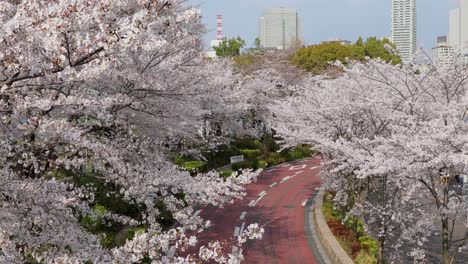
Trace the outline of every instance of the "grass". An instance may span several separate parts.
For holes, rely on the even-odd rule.
[[[204,166],[205,167],[207,163],[202,161],[187,161],[182,164],[182,167],[189,171],[200,171],[204,170]]]

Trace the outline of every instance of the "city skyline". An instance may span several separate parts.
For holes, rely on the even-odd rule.
[[[245,39],[248,47],[253,45],[255,38],[259,36],[258,21],[264,11],[269,8],[280,7],[296,8],[302,17],[304,26],[304,38],[305,44],[309,45],[336,38],[354,41],[360,36],[364,38],[375,36],[379,38],[391,37],[391,13],[392,1],[360,0],[340,0],[340,9],[336,8],[337,3],[323,0],[295,0],[291,1],[281,0],[273,0],[269,1],[253,0],[226,1],[220,0],[190,0],[188,3],[199,7],[202,11],[203,19],[208,31],[204,39],[208,46],[209,41],[216,38],[216,15],[220,14],[224,15],[224,36],[229,37],[239,36]],[[417,7],[417,26],[418,30],[417,41],[417,48],[422,47],[430,51],[436,44],[436,38],[440,35],[447,35],[449,30],[449,12],[458,6],[458,0],[439,1],[435,0],[420,0]]]

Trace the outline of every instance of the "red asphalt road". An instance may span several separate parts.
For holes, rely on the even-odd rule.
[[[256,183],[246,186],[247,195],[242,201],[237,201],[232,205],[227,205],[223,208],[208,207],[202,208],[200,214],[206,220],[210,220],[212,225],[199,239],[201,243],[215,240],[222,241],[228,241],[234,237],[236,233],[253,222],[264,226],[265,232],[262,240],[248,241],[243,247],[245,263],[309,263],[314,264],[316,261],[310,248],[304,232],[304,214],[305,208],[301,204],[312,196],[321,183],[321,179],[318,177],[320,161],[317,157],[306,161],[283,165],[272,170],[263,172],[258,178]]]

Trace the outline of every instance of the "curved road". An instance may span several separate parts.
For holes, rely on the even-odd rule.
[[[318,176],[320,163],[318,157],[307,160],[283,165],[263,172],[258,178],[257,183],[246,186],[247,195],[244,199],[232,205],[228,205],[223,208],[206,207],[197,212],[206,220],[211,220],[212,226],[200,239],[204,241],[216,240],[226,241],[242,232],[246,226],[252,223],[257,223],[264,226],[265,232],[263,239],[247,242],[243,247],[245,259],[245,263],[321,263],[313,254],[314,243],[306,236],[305,221],[309,217],[304,215],[305,209],[303,205],[316,191],[315,189],[321,185],[321,181]],[[235,246],[232,250],[236,250]]]

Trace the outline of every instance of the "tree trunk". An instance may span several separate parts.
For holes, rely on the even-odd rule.
[[[442,263],[445,264],[450,264],[449,244],[449,223],[447,218],[444,218],[442,221]]]
[[[385,237],[381,237],[380,239],[379,237],[379,245],[378,260],[378,264],[384,264],[385,254]]]
[[[357,216],[353,216],[353,225],[352,229],[353,229],[354,236],[353,240],[356,241],[358,240],[358,218]]]

